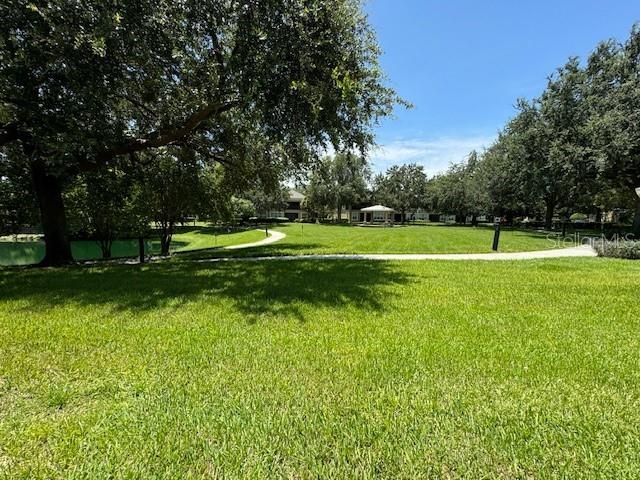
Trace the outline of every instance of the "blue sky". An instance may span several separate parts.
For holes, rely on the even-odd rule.
[[[409,0],[367,0],[366,9],[384,53],[381,62],[391,85],[404,98],[415,105],[410,111],[397,110],[395,119],[386,119],[376,132],[379,148],[373,151],[371,157],[375,172],[384,170],[393,164],[412,162],[423,164],[430,175],[443,170],[452,162],[462,160],[471,149],[490,145],[498,131],[513,114],[515,101],[520,97],[532,98],[540,94],[546,84],[546,77],[571,56],[585,58],[598,42],[610,38],[625,40],[634,21],[640,21],[640,2],[629,0],[537,0],[533,1]]]

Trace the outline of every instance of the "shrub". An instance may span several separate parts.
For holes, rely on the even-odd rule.
[[[583,213],[575,213],[570,216],[570,221],[574,222],[575,223],[586,223],[588,219],[588,215],[587,215]]]
[[[603,240],[595,243],[594,246],[599,256],[606,257],[629,259],[640,259],[640,241],[631,241],[627,240],[621,241],[609,241]]]

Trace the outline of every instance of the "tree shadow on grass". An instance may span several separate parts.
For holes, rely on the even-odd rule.
[[[352,306],[369,312],[385,310],[389,295],[388,290],[394,286],[408,283],[412,278],[389,262],[296,260],[267,262],[225,262],[218,264],[201,264],[186,262],[170,262],[142,267],[121,265],[104,267],[39,270],[12,270],[0,271],[0,301],[20,301],[7,307],[30,311],[73,305],[104,308],[117,311],[147,312],[156,309],[176,309],[195,301],[230,301],[234,309],[246,315],[250,323],[264,315],[292,315],[304,322],[305,306],[324,307]]]

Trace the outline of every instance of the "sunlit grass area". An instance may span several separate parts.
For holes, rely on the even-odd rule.
[[[201,264],[173,262],[144,266],[117,266],[0,272],[0,475],[12,478],[439,478],[640,478],[640,263],[594,258],[512,262],[284,262]]]
[[[195,227],[180,228],[173,238],[171,250],[175,253],[203,249],[214,249],[244,243],[251,243],[265,238],[265,233],[252,229],[244,231],[228,231],[200,225]],[[44,257],[44,243],[40,241],[13,241],[11,237],[3,237],[3,241],[0,241],[0,265],[26,265],[36,263]],[[101,252],[97,242],[89,240],[72,241],[72,252],[75,259],[80,261],[101,258]],[[138,255],[138,241],[133,239],[116,240],[112,247],[112,258],[134,256]],[[150,254],[160,254],[160,240],[150,237],[146,242],[145,250]]]
[[[469,227],[436,225],[408,226],[389,228],[362,227],[347,225],[324,225],[291,223],[268,227],[286,233],[286,238],[274,244],[226,253],[222,248],[226,246],[256,242],[266,237],[264,230],[250,228],[244,231],[233,231],[201,225],[182,228],[173,237],[172,252],[177,253],[195,252],[183,258],[207,257],[220,255],[249,256],[347,253],[480,253],[492,251],[493,229],[488,227]],[[557,243],[554,237],[540,232],[503,229],[499,250],[505,252],[540,250],[565,246]],[[43,242],[22,242],[0,241],[0,265],[24,265],[37,262],[45,255]],[[87,260],[101,257],[99,245],[94,241],[75,241],[71,243],[75,260]],[[114,241],[112,257],[137,256],[138,242],[133,239]],[[160,241],[151,237],[146,243],[146,251],[154,255],[160,252]]]
[[[226,230],[223,228],[201,227],[192,230],[188,229],[174,235],[173,239],[176,243],[173,252],[181,252],[193,250],[208,249],[255,242],[266,238],[266,233],[261,230],[252,229],[241,231]]]
[[[273,228],[288,235],[285,239],[270,245],[234,252],[233,255],[288,255],[311,254],[356,253],[478,253],[491,252],[494,232],[490,227],[428,225],[416,226],[400,226],[392,228],[376,227],[363,227],[346,225],[291,224],[274,225]],[[555,237],[540,232],[504,229],[501,234],[499,250],[505,252],[540,250],[565,246],[556,244]]]

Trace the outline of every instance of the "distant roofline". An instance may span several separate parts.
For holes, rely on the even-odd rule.
[[[305,196],[305,195],[296,190],[292,189],[290,189],[289,192],[289,200],[304,200]]]

